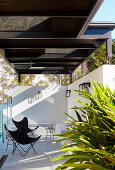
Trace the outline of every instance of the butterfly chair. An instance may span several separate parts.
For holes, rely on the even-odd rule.
[[[27,135],[29,134],[27,134],[24,126],[21,126],[20,129],[14,131],[8,130],[9,129],[5,126],[7,125],[4,125],[6,131],[9,135],[11,138],[13,142],[13,149],[12,154],[14,153],[16,149],[18,150],[23,157],[31,150],[29,149],[33,149],[33,150],[35,153],[36,155],[36,152],[34,148],[34,145],[38,140],[41,136],[41,135],[36,138],[32,138]],[[23,147],[21,146],[23,145],[28,145],[28,144],[30,145],[25,151]],[[22,153],[23,151],[24,153],[24,154]],[[22,152],[21,150],[22,148]]]
[[[21,126],[25,126],[25,128],[26,132],[32,134],[29,136],[33,136],[34,138],[34,133],[38,128],[40,126],[35,127],[37,128],[31,129],[30,129],[28,125],[28,121],[27,117],[25,117],[20,121],[18,122],[12,119],[12,121],[17,128],[18,130],[20,127]]]

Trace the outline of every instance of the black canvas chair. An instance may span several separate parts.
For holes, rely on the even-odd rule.
[[[23,157],[31,150],[29,149],[33,149],[36,155],[36,152],[34,148],[34,144],[40,139],[41,135],[36,138],[32,138],[27,135],[29,134],[27,134],[24,126],[22,126],[17,130],[13,131],[9,130],[8,129],[5,124],[4,126],[6,131],[9,135],[13,142],[13,150],[12,154],[14,153],[16,149],[18,150]],[[30,145],[25,151],[23,147],[21,146],[23,145],[28,145],[28,144]],[[22,152],[21,150],[22,148]],[[24,151],[24,155],[23,153]]]
[[[28,121],[27,117],[25,117],[20,121],[18,122],[12,119],[12,121],[17,128],[18,130],[21,126],[25,126],[25,129],[27,133],[30,133],[34,138],[34,133],[38,128],[40,126],[35,127],[37,128],[31,129],[29,128]]]

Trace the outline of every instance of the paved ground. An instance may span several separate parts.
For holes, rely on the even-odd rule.
[[[50,145],[52,144],[52,141],[48,139],[46,142],[45,137],[46,136],[42,137],[41,138],[35,145],[35,149],[37,153],[36,155],[31,148],[30,152],[24,157],[23,158],[17,150],[12,156],[12,145],[9,145],[8,150],[9,151],[5,151],[6,145],[6,143],[1,145],[0,147],[3,154],[8,154],[8,157],[1,169],[2,170],[55,170],[55,168],[63,161],[57,161],[53,162],[49,160],[57,155],[59,155],[63,153],[56,152],[61,145],[61,144]]]

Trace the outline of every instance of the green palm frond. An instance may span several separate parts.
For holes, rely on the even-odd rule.
[[[105,170],[109,169],[114,170],[115,168],[115,89],[113,93],[111,90],[107,87],[109,86],[103,87],[105,86],[101,83],[102,84],[98,83],[92,81],[93,88],[94,90],[90,89],[90,93],[88,93],[84,90],[74,90],[74,92],[79,93],[81,98],[85,98],[87,102],[83,102],[80,100],[76,99],[76,102],[80,103],[80,108],[79,106],[75,106],[71,109],[75,109],[76,119],[69,115],[70,114],[65,113],[69,118],[69,122],[66,122],[66,127],[67,131],[63,134],[59,135],[62,139],[57,141],[57,142],[64,141],[66,141],[65,142],[60,149],[60,151],[64,152],[65,154],[61,156],[52,159],[53,161],[62,159],[66,159],[65,163],[64,163],[56,168],[56,170],[65,169],[70,168],[68,169],[75,170],[84,170],[88,168],[91,170]],[[68,152],[69,150],[69,154],[67,154]]]

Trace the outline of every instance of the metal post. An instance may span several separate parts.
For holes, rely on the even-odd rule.
[[[7,99],[7,128],[9,126],[8,123],[8,110],[9,112],[8,108],[9,104],[8,106],[9,102],[8,104],[8,97]]]
[[[4,124],[3,120],[4,122],[3,117],[3,108],[2,111],[2,143],[4,143],[4,130],[3,132]]]
[[[18,81],[20,84],[21,80],[21,74],[18,74]]]
[[[72,82],[72,71],[70,74],[70,85]]]

